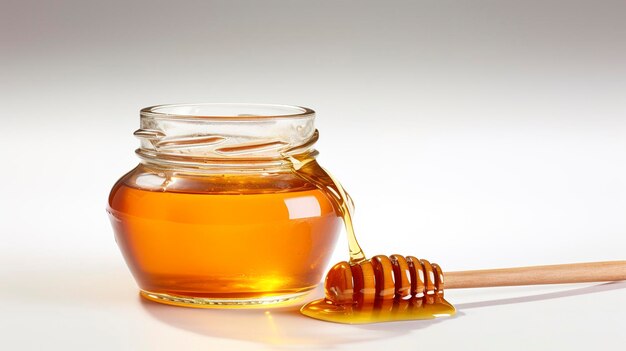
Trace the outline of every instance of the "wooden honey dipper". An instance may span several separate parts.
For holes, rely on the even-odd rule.
[[[444,285],[444,274],[438,264],[411,256],[392,255],[390,256],[378,255],[368,259],[348,262],[344,261],[335,264],[327,274],[325,282],[325,299],[313,301],[302,307],[301,312],[310,317],[335,322],[352,324],[432,318],[439,316],[453,315],[456,309],[444,299],[444,288],[467,288],[525,285],[594,282],[626,280],[626,261],[615,261],[569,264],[482,270],[452,272],[446,273]]]
[[[573,283],[626,280],[626,261],[615,261],[568,264],[453,272],[446,273],[444,282],[444,275],[439,265],[423,259],[418,259],[412,256],[391,255],[391,256],[378,255],[369,259],[351,263],[344,261],[335,264],[328,273],[325,282],[325,294],[327,299],[337,304],[371,304],[378,300],[424,298],[424,303],[431,304],[443,296],[444,288],[467,288],[526,285]]]

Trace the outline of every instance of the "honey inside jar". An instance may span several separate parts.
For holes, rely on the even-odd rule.
[[[250,116],[245,109],[259,110],[259,106],[230,106],[241,113],[215,117],[202,115],[207,106],[178,107],[153,107],[142,111],[142,128],[135,133],[143,142],[137,153],[142,159],[141,164],[120,179],[111,190],[108,210],[118,245],[145,298],[163,303],[199,307],[224,306],[246,306],[279,302],[295,298],[318,285],[329,262],[341,225],[341,210],[321,183],[329,181],[324,170],[315,161],[316,151],[311,147],[318,137],[313,125],[313,113],[308,109],[269,105],[270,114],[285,108],[298,109],[299,114]],[[291,160],[296,159],[307,166],[296,169]]]
[[[334,246],[341,220],[329,201],[319,189],[295,179],[283,192],[262,193],[263,188],[226,190],[229,184],[242,182],[259,185],[252,180],[232,178],[222,183],[210,178],[205,180],[212,191],[208,194],[200,189],[204,182],[195,185],[196,189],[185,189],[185,192],[143,190],[128,185],[124,178],[113,190],[110,201],[116,239],[138,283],[147,294],[166,294],[223,299],[234,298],[269,298],[273,296],[294,294],[312,289],[317,285],[327,264],[326,252]],[[217,191],[218,185],[226,188]]]

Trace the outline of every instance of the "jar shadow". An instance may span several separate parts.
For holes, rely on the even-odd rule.
[[[455,305],[458,310],[465,310],[475,308],[488,307],[513,304],[541,301],[569,297],[622,289],[626,289],[626,281],[616,281],[578,288],[555,292],[546,293],[537,295],[517,297],[492,300],[467,303],[457,304]]]

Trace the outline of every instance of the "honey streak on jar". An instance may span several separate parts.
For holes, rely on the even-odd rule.
[[[169,176],[154,169],[140,165],[119,181],[112,190],[109,201],[109,210],[117,242],[145,298],[181,305],[200,304],[203,298],[214,301],[236,302],[240,299],[272,302],[272,297],[301,293],[315,287],[321,279],[341,224],[340,214],[321,190],[291,173],[279,173],[261,178],[242,175],[223,175],[194,177],[189,174],[183,177]]]

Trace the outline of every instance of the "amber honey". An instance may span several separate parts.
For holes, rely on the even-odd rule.
[[[129,267],[146,297],[174,302],[202,304],[205,298],[215,304],[243,301],[265,302],[284,299],[314,288],[321,279],[336,240],[341,222],[340,216],[329,199],[322,191],[290,174],[280,174],[267,178],[249,175],[227,176],[176,177],[164,180],[162,185],[167,191],[160,188],[148,190],[129,185],[141,183],[141,177],[159,177],[141,166],[118,182],[111,192],[109,206],[116,239]],[[276,181],[284,188],[277,188]]]

